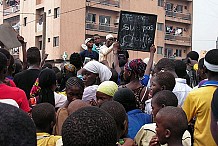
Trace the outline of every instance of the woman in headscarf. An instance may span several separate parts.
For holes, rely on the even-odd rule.
[[[125,64],[124,69],[123,77],[125,81],[127,84],[122,86],[123,88],[127,88],[131,89],[134,93],[136,99],[137,107],[138,108],[142,110],[144,110],[144,103],[147,99],[148,96],[147,87],[143,86],[140,81],[140,78],[142,78],[144,74],[146,68],[146,64],[140,59],[135,59]]]
[[[40,73],[38,78],[39,86],[39,96],[38,103],[42,103],[47,102],[53,105],[56,109],[60,107],[64,104],[66,100],[66,96],[58,94],[55,92],[54,92],[57,86],[56,85],[56,77],[55,73],[52,69],[44,68]]]
[[[82,99],[84,89],[84,85],[82,80],[76,77],[72,77],[68,79],[66,83],[66,88],[67,100],[63,107],[58,110],[57,112],[56,121],[55,130],[55,134],[60,135],[61,135],[61,129],[63,124],[65,120],[68,116],[68,107],[71,102],[78,99]]]
[[[97,61],[92,61],[88,62],[84,67],[83,66],[82,73],[84,84],[86,87],[94,85],[98,85],[103,82],[105,81],[109,81],[110,77],[111,79],[112,74],[109,68],[106,66],[102,64]]]

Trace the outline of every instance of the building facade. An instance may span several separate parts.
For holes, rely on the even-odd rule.
[[[48,59],[55,61],[61,59],[65,51],[69,55],[74,52],[78,52],[82,49],[80,45],[84,43],[85,38],[91,37],[95,34],[99,34],[102,38],[102,40],[105,40],[105,36],[110,33],[117,37],[119,22],[119,15],[121,10],[143,13],[154,14],[158,16],[155,39],[155,43],[157,50],[155,57],[155,62],[164,57],[179,59],[184,58],[191,49],[192,31],[192,15],[193,9],[192,0],[20,0],[19,5],[19,12],[9,13],[5,16],[7,10],[13,8],[13,6],[6,7],[8,1],[3,0],[1,8],[4,12],[0,23],[2,23],[10,18],[19,17],[19,33],[24,37],[27,42],[27,47],[36,46],[42,50],[45,48],[45,53],[49,54]],[[149,53],[133,51],[129,51],[130,58],[144,58],[149,57]]]

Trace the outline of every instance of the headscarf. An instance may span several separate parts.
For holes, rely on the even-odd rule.
[[[131,71],[132,72],[136,75],[137,75],[138,78],[143,76],[146,68],[146,64],[140,59],[135,59],[125,64],[124,68],[127,70]]]
[[[113,97],[116,91],[118,91],[118,87],[116,83],[112,81],[106,81],[102,83],[98,86],[97,92],[98,91],[107,95]]]
[[[91,85],[93,86],[89,86],[84,89],[82,100],[85,101],[90,101],[95,100],[96,102],[96,94],[98,86],[99,85]]]
[[[83,68],[90,72],[97,74],[99,74],[99,77],[101,82],[108,81],[109,81],[110,77],[111,79],[112,73],[108,67],[102,64],[97,61],[93,61],[95,60],[88,62]]]

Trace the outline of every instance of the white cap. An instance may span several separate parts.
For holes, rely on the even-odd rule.
[[[87,38],[85,41],[85,45],[90,41],[94,39],[90,38]]]
[[[106,40],[110,38],[114,38],[112,34],[108,34],[106,37]]]

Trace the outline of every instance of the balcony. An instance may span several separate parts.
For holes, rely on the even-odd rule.
[[[191,37],[186,37],[178,35],[166,34],[165,35],[165,43],[168,44],[174,45],[185,46],[190,47],[191,45]]]
[[[191,23],[191,14],[187,14],[183,13],[175,12],[167,10],[166,11],[166,15],[165,13],[166,17],[166,20],[179,22],[184,23],[192,24]]]
[[[13,5],[15,6],[10,6],[4,9],[3,14],[3,16],[7,16],[8,15],[13,14],[20,11],[20,5]]]
[[[96,31],[103,32],[112,33],[117,34],[118,32],[118,27],[105,25],[100,24],[102,25],[96,23],[90,22],[86,22],[86,30]]]
[[[86,2],[94,2],[98,3],[102,5],[112,6],[116,7],[120,7],[120,0],[86,0]]]

